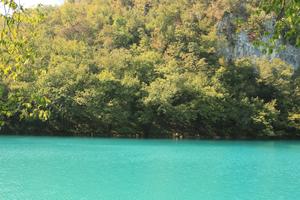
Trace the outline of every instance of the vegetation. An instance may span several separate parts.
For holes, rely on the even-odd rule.
[[[226,12],[238,12],[241,7],[245,9],[242,29],[246,27],[261,31],[253,22],[267,18],[271,15],[278,16],[274,41],[282,36],[291,44],[299,46],[299,2],[291,1],[296,6],[281,10],[274,5],[285,5],[278,1],[268,7],[263,3],[228,0],[93,0],[69,0],[59,7],[48,7],[42,6],[32,9],[22,9],[10,1],[0,0],[15,11],[1,17],[0,70],[0,124],[2,133],[40,134],[102,136],[122,135],[127,136],[138,134],[144,137],[168,137],[175,133],[186,136],[239,138],[244,137],[298,137],[300,132],[300,71],[278,59],[269,60],[248,58],[227,61],[218,51],[222,41],[217,32],[217,24]]]

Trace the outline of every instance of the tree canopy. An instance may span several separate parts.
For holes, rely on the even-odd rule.
[[[217,24],[227,12],[241,12],[242,8],[247,10],[242,23],[250,28],[258,28],[250,26],[256,20],[267,19],[269,14],[276,17],[274,40],[283,38],[292,45],[299,45],[299,2],[295,0],[279,0],[267,5],[267,1],[246,1],[237,7],[236,1],[230,0],[151,0],[86,0],[68,1],[58,7],[44,6],[28,9],[20,9],[9,1],[1,1],[15,10],[11,15],[2,15],[1,21],[0,68],[0,123],[2,133],[25,133],[65,135],[93,135],[110,136],[114,135],[127,136],[138,134],[145,137],[168,137],[176,132],[185,136],[214,137],[262,137],[266,136],[297,137],[300,132],[300,71],[279,59],[268,60],[261,58],[244,58],[228,61],[218,51],[222,42],[217,32]]]

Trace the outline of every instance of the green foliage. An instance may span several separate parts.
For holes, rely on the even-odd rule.
[[[299,47],[300,47],[300,25],[299,27],[300,21],[300,1],[298,0],[272,0],[271,2],[267,0],[264,0],[260,2],[260,8],[266,12],[267,14],[271,13],[269,14],[275,15],[275,31],[273,37],[274,39],[282,38],[287,42],[291,44],[293,44]]]
[[[1,1],[4,7],[5,13],[1,15],[1,22],[4,24],[1,26],[0,45],[0,50],[1,54],[0,61],[0,80],[1,84],[0,95],[0,126],[7,125],[9,126],[11,121],[18,121],[18,120],[34,118],[47,121],[49,113],[43,97],[34,95],[30,89],[39,71],[35,69],[27,69],[33,65],[35,56],[35,49],[33,45],[36,32],[34,30],[37,24],[41,23],[41,15],[37,10],[29,13],[25,12],[21,6],[14,1]]]
[[[82,0],[78,1],[68,1],[60,7],[47,7],[41,6],[34,9],[21,10],[13,5],[9,6],[16,11],[11,15],[1,17],[6,26],[2,26],[0,69],[0,124],[3,128],[3,132],[23,132],[28,131],[42,133],[80,135],[115,135],[128,136],[138,134],[148,137],[166,137],[178,132],[187,136],[257,137],[264,136],[296,136],[300,129],[299,115],[300,107],[299,72],[295,72],[291,66],[278,59],[269,60],[244,58],[228,62],[218,54],[217,44],[222,40],[217,36],[216,23],[228,12],[235,12],[240,16],[244,11],[251,12],[247,19],[248,24],[256,25],[253,30],[260,27],[260,22],[274,12],[278,14],[277,8],[255,2],[244,7],[234,0],[201,1],[180,0],[176,1],[166,0],[155,1],[139,0]],[[287,33],[288,42],[294,41],[295,33]],[[293,18],[287,31],[292,31],[297,19]],[[286,15],[293,15],[294,9],[287,8]],[[290,21],[285,16],[278,21]]]

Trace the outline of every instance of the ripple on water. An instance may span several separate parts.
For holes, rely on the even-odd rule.
[[[276,199],[298,199],[300,193],[300,143],[291,141],[250,142],[242,141],[183,141],[159,140],[100,139],[62,138],[34,137],[0,137],[0,199],[11,200],[38,200],[42,199],[53,200],[61,199],[66,200],[98,199],[107,200],[121,199],[126,200],[141,199],[145,200],[160,199],[166,200],[183,199],[229,200],[238,199],[252,200],[257,199],[263,200]]]

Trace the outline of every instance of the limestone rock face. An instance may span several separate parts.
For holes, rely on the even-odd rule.
[[[300,67],[300,48],[297,48],[291,45],[285,45],[285,49],[280,49],[280,41],[278,44],[278,48],[275,49],[272,54],[267,54],[260,48],[254,45],[251,41],[251,35],[244,31],[240,32],[237,32],[234,24],[232,23],[235,17],[232,13],[225,15],[218,25],[218,32],[219,36],[222,36],[226,38],[226,42],[221,44],[220,45],[220,53],[225,56],[225,58],[229,60],[244,57],[254,57],[258,58],[262,57],[271,60],[275,58],[279,58],[287,63],[291,64],[295,68]],[[268,26],[269,29],[272,29],[274,27],[271,22]],[[261,40],[268,41],[268,37],[264,36]]]

